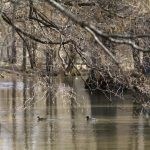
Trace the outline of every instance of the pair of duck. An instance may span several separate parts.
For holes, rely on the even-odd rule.
[[[39,116],[37,117],[38,121],[43,121],[48,119],[46,118],[40,118]],[[96,120],[96,118],[91,118],[88,116],[86,117],[87,121],[94,120]]]

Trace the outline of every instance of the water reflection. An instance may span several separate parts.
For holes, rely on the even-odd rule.
[[[82,80],[69,77],[61,78],[58,77],[45,80],[47,84],[43,88],[36,77],[30,78],[25,77],[22,79],[0,79],[0,98],[0,113],[1,117],[0,126],[0,149],[28,149],[32,150],[45,149],[59,149],[64,150],[69,149],[73,150],[80,149],[94,150],[101,149],[147,149],[149,146],[149,141],[150,137],[148,124],[143,116],[134,116],[132,115],[134,108],[132,104],[132,98],[129,94],[125,94],[126,100],[119,100],[111,95],[107,95],[112,97],[116,106],[122,106],[123,110],[118,109],[111,104],[105,96],[105,95],[96,91],[91,95],[89,91],[85,90]],[[88,121],[84,118],[88,115],[90,115],[99,119],[97,122]],[[37,116],[49,118],[48,120],[39,122],[37,120]]]

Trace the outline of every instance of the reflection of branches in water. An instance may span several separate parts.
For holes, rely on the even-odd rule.
[[[77,94],[74,90],[74,89],[68,86],[66,87],[64,83],[64,86],[60,86],[59,85],[58,90],[55,96],[58,97],[60,96],[58,95],[61,95],[61,99],[64,105],[65,104],[71,104],[69,105],[75,104],[79,106],[82,105],[80,104],[84,102],[80,100],[83,100],[84,98],[84,97],[80,95]]]
[[[23,110],[25,110],[26,109],[32,105],[33,105],[41,100],[45,97],[46,92],[44,92],[42,96],[39,100],[35,100],[36,96],[36,94],[37,96],[39,91],[38,87],[39,89],[39,84],[37,83],[34,84],[28,87],[25,87],[23,90],[23,94],[24,92],[23,97],[23,104],[22,104],[19,106],[14,107],[10,112],[13,112],[15,115],[16,111]],[[29,98],[27,100],[26,98],[29,94]]]
[[[81,96],[76,93],[73,88],[69,87],[64,84],[64,86],[60,85],[53,84],[49,84],[49,85],[45,87],[45,86],[43,87],[43,84],[36,83],[30,86],[25,88],[24,90],[25,95],[23,95],[23,104],[20,105],[13,108],[10,112],[16,114],[16,112],[21,110],[25,110],[29,108],[37,103],[41,101],[43,101],[44,104],[45,102],[50,97],[51,97],[50,102],[51,100],[51,104],[54,104],[57,98],[61,95],[61,99],[64,105],[68,104],[70,105],[79,106],[83,105],[83,101],[81,101],[85,98]],[[36,96],[38,95],[42,88],[45,88],[44,89],[42,93],[42,96],[41,96],[37,98]],[[26,100],[26,98],[28,95],[29,97]]]
[[[112,96],[111,95],[115,93],[109,93],[109,98],[107,93],[106,95],[106,91],[102,91],[102,92],[111,104],[118,109],[125,111],[127,111],[127,108],[118,107],[114,102],[113,103]],[[123,100],[125,99],[123,97],[119,97]],[[117,96],[118,96],[118,95],[117,94]]]
[[[25,91],[25,95],[26,95],[30,95],[29,96],[26,100],[25,96],[24,99],[23,104],[14,108],[13,108],[12,112],[16,113],[16,111],[23,110],[25,110],[33,106],[37,103],[41,101],[45,104],[47,105],[48,104],[44,102],[48,99],[49,99],[51,105],[55,104],[56,100],[61,100],[62,104],[65,105],[70,105],[70,109],[75,113],[81,115],[83,110],[84,110],[83,107],[81,108],[81,112],[79,113],[78,113],[76,109],[77,107],[79,108],[82,106],[85,106],[84,96],[77,94],[73,88],[64,84],[62,85],[50,84],[46,84],[46,86],[45,86],[39,82],[37,83],[33,82],[34,84],[31,83],[30,86],[24,89]],[[112,105],[113,106],[124,111],[128,111],[127,108],[123,108],[119,107],[115,104],[112,96],[118,96],[118,94],[116,95],[113,92],[108,94],[109,91],[105,90],[102,91],[105,96]],[[39,90],[40,92],[42,88],[44,89],[41,96],[37,97],[38,94],[39,96]],[[124,100],[124,98],[120,96],[121,99]],[[61,97],[61,99],[58,98]],[[131,111],[133,111],[132,109]]]
[[[58,91],[56,95],[56,97],[60,97],[58,96],[61,95],[61,100],[63,104],[64,105],[68,105],[70,106],[68,112],[68,114],[71,110],[72,116],[75,114],[78,115],[82,115],[83,109],[83,107],[81,108],[81,112],[78,112],[76,108],[80,108],[80,106],[83,106],[85,105],[84,98],[83,96],[76,93],[73,88],[69,87],[65,87],[66,86],[62,87],[59,87],[62,89]]]

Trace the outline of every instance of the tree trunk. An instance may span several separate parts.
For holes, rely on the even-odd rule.
[[[140,57],[140,53],[136,50],[133,50],[133,57],[134,63],[134,67],[139,70],[141,67]]]
[[[11,63],[14,64],[17,62],[16,54],[16,50],[15,41],[15,39],[12,44],[12,54]]]
[[[47,75],[48,75],[52,74],[53,68],[53,59],[52,61],[53,55],[53,49],[52,51],[51,49],[47,51],[46,54],[46,71]]]
[[[12,41],[13,39],[12,48],[12,54],[11,63],[14,64],[17,62],[16,53],[16,48],[15,43],[16,41],[15,37],[16,39],[15,34],[15,29],[12,25]],[[16,3],[14,3],[13,8],[12,19],[13,25],[14,23],[15,16],[16,10]]]
[[[28,49],[29,57],[30,61],[31,69],[34,69],[36,66],[36,49],[35,51],[36,47],[36,43],[33,43],[33,41],[30,41],[30,48]]]
[[[23,64],[22,65],[23,69],[22,67],[23,71],[26,71],[26,45],[24,41],[23,42]]]
[[[66,71],[67,73],[72,71],[74,64],[76,60],[76,54],[75,50],[74,50],[72,45],[70,45],[70,55],[68,55],[69,59],[68,65],[66,69]]]

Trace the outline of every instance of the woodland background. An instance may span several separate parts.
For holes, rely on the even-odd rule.
[[[150,94],[150,84],[149,80],[150,62],[150,1],[148,0],[76,0],[72,1],[66,0],[60,0],[56,1],[52,0],[0,0],[0,7],[1,13],[0,18],[0,75],[2,79],[7,73],[23,76],[24,74],[29,75],[37,75],[41,77],[49,77],[55,75],[61,76],[66,75],[78,75],[80,76],[89,75],[85,83],[85,87],[91,90],[99,90],[105,93],[106,92],[112,93],[122,98],[124,90],[130,89],[135,101],[147,110],[149,102],[147,99]]]

